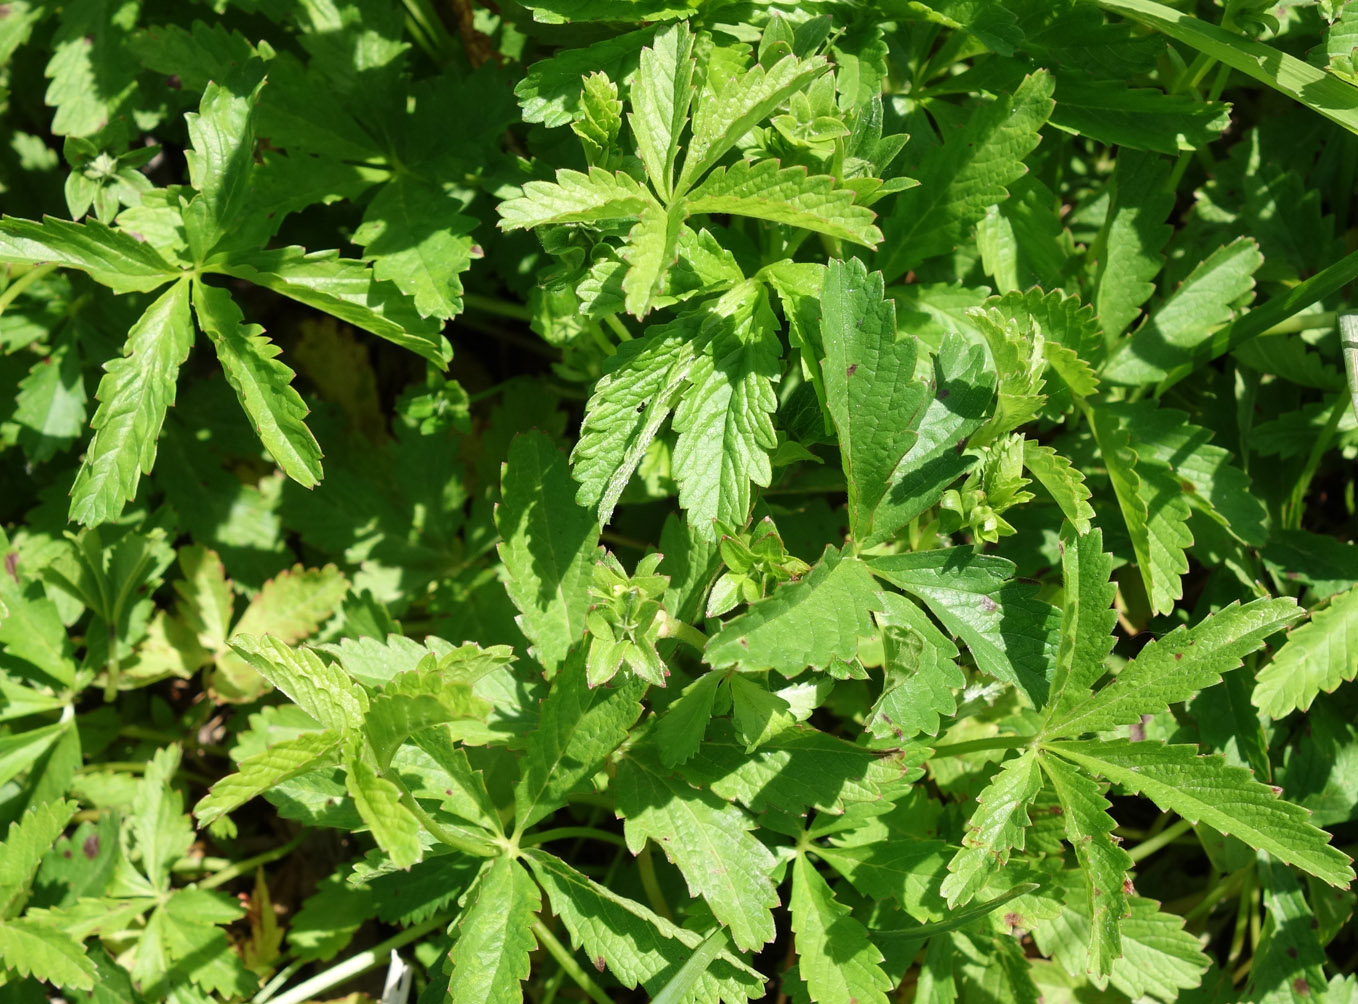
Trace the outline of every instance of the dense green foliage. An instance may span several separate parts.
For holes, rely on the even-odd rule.
[[[12,1001],[302,1004],[381,988],[406,963],[420,1004],[578,1001],[1067,1004],[1358,1002],[1352,854],[1358,843],[1358,549],[1354,544],[1358,325],[1346,314],[1358,251],[1358,7],[1335,0],[499,0],[12,1],[0,6],[0,464],[0,994]]]

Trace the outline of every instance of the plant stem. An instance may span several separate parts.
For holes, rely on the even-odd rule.
[[[557,840],[573,838],[584,838],[597,840],[621,846],[626,846],[624,838],[615,833],[588,826],[567,826],[531,833],[522,838],[519,846],[532,846]]]
[[[659,883],[651,853],[651,848],[648,843],[637,859],[640,877],[652,909],[667,920],[673,920]]]
[[[1133,862],[1139,862],[1150,856],[1191,830],[1193,824],[1187,820],[1182,819],[1172,825],[1167,827],[1159,833],[1145,840],[1127,852]]]
[[[303,842],[307,833],[304,829],[284,844],[228,866],[198,884],[199,889],[211,889],[222,885],[242,875],[247,874],[264,865],[287,856]]]
[[[389,939],[334,966],[272,999],[273,1004],[302,1004],[345,982],[387,962],[391,951],[414,941],[426,934],[447,924],[450,918],[444,914],[408,928]]]
[[[935,747],[931,759],[960,756],[982,751],[1019,749],[1029,746],[1034,738],[1030,736],[996,736],[980,739]]]
[[[590,999],[599,1004],[615,1004],[612,1000],[595,982],[567,949],[540,920],[535,920],[532,927],[533,933],[561,967]]]
[[[500,853],[497,849],[488,845],[474,842],[470,839],[450,831],[435,820],[418,803],[409,789],[393,770],[385,774],[399,790],[401,801],[416,818],[437,840],[466,854],[478,857],[495,857]]]
[[[475,294],[464,293],[462,297],[465,308],[525,322],[530,320],[531,314],[528,308],[524,305]]]
[[[676,618],[667,616],[662,630],[661,637],[667,637],[687,644],[700,652],[704,650],[708,640],[707,636],[700,630]]]
[[[0,295],[0,314],[30,285],[54,271],[58,266],[54,264],[43,264],[31,268],[21,276],[13,281]]]

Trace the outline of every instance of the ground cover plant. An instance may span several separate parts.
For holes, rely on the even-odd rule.
[[[525,1001],[861,1003],[1358,1002],[1352,854],[1358,842],[1357,316],[1358,8],[1335,0],[881,0],[787,3],[710,0],[213,0],[12,0],[0,7],[0,554],[0,991],[6,1000],[91,1002]]]

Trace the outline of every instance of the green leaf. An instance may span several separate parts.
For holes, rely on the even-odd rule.
[[[827,882],[808,861],[804,854],[794,859],[790,904],[792,928],[795,934],[799,976],[806,984],[812,1001],[856,1001],[860,1004],[887,1004],[886,992],[893,988],[895,981],[884,972],[882,954],[870,941],[866,930],[852,915],[850,909],[837,901]]]
[[[0,964],[21,977],[30,976],[58,987],[76,990],[91,990],[95,985],[96,968],[84,952],[84,946],[68,934],[26,919],[0,922]]]
[[[194,335],[189,310],[189,282],[181,279],[151,304],[129,331],[124,354],[107,362],[97,395],[101,403],[91,422],[95,432],[73,486],[69,517],[89,527],[118,518],[127,502],[135,497],[142,474],[150,474],[155,461],[157,441],[167,408],[174,402],[178,370],[189,354]]]
[[[0,643],[5,654],[13,660],[27,663],[59,685],[71,687],[75,680],[74,646],[56,605],[47,595],[40,579],[30,573],[0,527],[0,560],[4,561],[7,574],[0,574]],[[11,663],[7,668],[18,676],[30,678],[31,672],[19,670]]]
[[[724,674],[717,672],[705,672],[686,688],[657,721],[656,730],[660,762],[668,768],[683,763],[695,754],[701,744],[711,716],[715,697]]]
[[[354,242],[364,247],[365,255],[373,260],[373,275],[379,281],[389,281],[411,298],[417,311],[426,318],[450,319],[463,310],[461,274],[470,267],[473,255],[472,232],[478,221],[460,212],[461,201],[448,192],[404,172],[383,185],[366,209],[363,222],[354,233]]]
[[[90,136],[126,118],[137,95],[137,62],[126,49],[126,35],[138,18],[139,5],[131,0],[77,0],[62,9],[60,27],[51,42],[51,55],[44,72],[51,81],[44,96],[45,103],[55,109],[50,129],[54,134],[64,136]]]
[[[1358,132],[1358,101],[1349,84],[1277,48],[1201,20],[1152,0],[1097,0],[1099,6],[1150,26],[1255,79],[1354,132]]]
[[[1128,152],[1119,156],[1112,178],[1107,219],[1095,243],[1097,261],[1095,306],[1107,337],[1114,338],[1128,329],[1145,301],[1157,290],[1154,281],[1165,264],[1161,252],[1173,231],[1166,221],[1176,200],[1168,186],[1170,163],[1156,156]]]
[[[752,502],[751,483],[766,487],[772,480],[771,454],[778,443],[771,416],[778,404],[772,385],[779,375],[780,344],[775,321],[762,288],[745,286],[732,291],[714,306],[716,329],[687,373],[691,387],[679,398],[672,425],[678,436],[671,461],[679,487],[679,500],[691,525],[700,531],[712,527],[715,521],[741,526],[747,523]]]
[[[1288,869],[1260,854],[1258,868],[1267,918],[1251,966],[1247,999],[1263,1004],[1303,1004],[1318,992],[1325,1001],[1331,998],[1324,996],[1326,953],[1317,937],[1313,913],[1306,900],[1300,885]]]
[[[502,230],[526,229],[550,224],[573,223],[594,223],[638,218],[645,207],[655,205],[655,200],[639,182],[622,172],[611,173],[599,168],[592,168],[586,173],[570,170],[557,170],[555,182],[530,181],[525,184],[521,196],[501,202],[497,207],[501,219],[499,225]]]
[[[17,913],[29,895],[32,881],[42,860],[62,834],[78,807],[74,802],[62,800],[38,806],[24,813],[20,819],[10,823],[4,842],[0,846],[0,921]]]
[[[1170,297],[1151,314],[1150,318],[1115,350],[1101,371],[1103,380],[1116,384],[1136,386],[1164,379],[1172,370],[1194,360],[1201,346],[1210,340],[1214,331],[1232,319],[1234,304],[1251,293],[1254,287],[1253,275],[1264,262],[1255,241],[1247,237],[1241,237],[1215,251],[1199,263]]]
[[[687,313],[666,324],[653,326],[645,337],[625,343],[609,361],[608,367],[587,403],[578,441],[571,454],[572,474],[580,486],[576,499],[581,505],[596,509],[600,525],[607,525],[622,492],[686,386],[694,362],[695,340],[702,322],[701,314]]]
[[[869,274],[860,260],[830,261],[821,294],[821,336],[826,356],[822,364],[827,405],[836,428],[843,468],[848,482],[850,530],[856,540],[871,538],[876,510],[890,490],[892,474],[918,438],[915,429],[927,397],[927,388],[916,379],[917,341],[909,335],[898,340],[894,305],[883,297],[884,284],[880,273]]]
[[[522,853],[548,897],[553,913],[564,923],[574,945],[582,948],[599,971],[606,970],[629,990],[641,985],[652,997],[660,991],[704,940],[702,934],[676,925],[639,904],[591,880],[556,857],[531,847]],[[740,1002],[762,995],[764,979],[730,951],[722,951],[698,978],[694,1001],[717,1000]]]
[[[665,277],[677,257],[677,247],[684,228],[684,214],[675,207],[663,208],[653,202],[648,202],[639,210],[637,222],[631,229],[621,255],[629,265],[622,281],[625,309],[639,320],[650,312],[656,298],[665,288]]]
[[[941,717],[955,714],[957,707],[955,693],[966,686],[965,676],[956,662],[958,651],[914,602],[897,593],[883,593],[884,612],[877,617],[882,629],[884,652],[882,693],[871,709],[866,727],[880,738],[894,737],[902,742],[922,732],[937,735],[942,723]]]
[[[0,737],[0,784],[7,784],[21,773],[34,765],[70,728],[68,724],[60,722]]]
[[[1112,961],[1111,974],[1106,978],[1091,972],[1088,980],[1099,988],[1110,986],[1133,1000],[1151,998],[1171,1004],[1180,999],[1182,991],[1199,986],[1203,974],[1213,963],[1202,951],[1197,937],[1184,930],[1183,918],[1159,910],[1156,902],[1131,895],[1127,900],[1128,914],[1120,924],[1122,956]],[[1060,889],[1062,908],[1058,916],[1037,921],[1032,932],[1041,952],[1054,958],[1069,974],[1080,974],[1086,969],[1086,946],[1093,936],[1090,904],[1078,887],[1079,875],[1066,872],[1064,889]]]
[[[191,185],[199,191],[182,210],[189,244],[197,261],[201,262],[240,225],[243,207],[248,198],[255,164],[255,114],[263,81],[245,83],[244,73],[236,73],[228,87],[211,81],[205,89],[197,113],[185,114],[190,144],[185,153]]]
[[[800,228],[872,248],[882,241],[882,233],[874,224],[875,214],[864,206],[855,205],[853,190],[835,186],[835,179],[826,175],[809,175],[804,167],[781,168],[775,160],[765,160],[755,163],[740,161],[728,168],[718,166],[684,200],[689,213],[715,213],[749,217]]]
[[[690,142],[676,189],[678,193],[687,192],[739,140],[755,126],[766,119],[794,93],[801,90],[829,67],[821,55],[802,59],[786,56],[767,68],[759,65],[743,70],[709,65],[707,78],[694,108]]]
[[[1052,124],[1057,127],[1119,148],[1119,164],[1125,149],[1145,150],[1174,155],[1181,151],[1196,150],[1217,139],[1230,123],[1230,105],[1223,102],[1207,101],[1185,94],[1168,94],[1152,88],[1133,88],[1120,81],[1094,80],[1083,74],[1058,72]]]
[[[407,868],[421,860],[423,852],[420,839],[421,827],[418,820],[401,800],[401,792],[391,780],[378,774],[368,763],[358,756],[346,755],[345,760],[346,787],[363,821],[369,828],[376,843],[397,868]]]
[[[945,337],[933,361],[933,391],[916,426],[916,440],[896,468],[890,488],[878,506],[872,535],[861,542],[864,548],[890,539],[901,527],[937,503],[946,488],[976,462],[973,456],[959,453],[955,447],[983,425],[989,415],[995,395],[995,375],[988,366],[983,348],[950,331]]]
[[[695,789],[646,756],[644,751],[634,749],[620,764],[616,781],[618,810],[625,822],[624,833],[628,848],[637,855],[650,838],[684,875],[691,896],[702,896],[719,922],[728,926],[734,943],[743,950],[755,950],[774,938],[775,930],[771,909],[779,902],[772,878],[777,863],[768,848],[751,834],[756,824],[749,816],[709,791]]]
[[[1220,755],[1200,756],[1193,746],[1114,740],[1046,742],[1044,746],[1091,771],[1145,795],[1166,811],[1174,811],[1192,823],[1205,823],[1224,834],[1234,836],[1333,885],[1343,886],[1355,879],[1348,857],[1329,844],[1329,835],[1307,822],[1307,811],[1279,798],[1277,791],[1255,780],[1248,770],[1227,764]]]
[[[156,892],[163,894],[169,891],[171,867],[186,854],[194,839],[194,829],[191,821],[183,812],[183,796],[172,784],[181,762],[181,750],[177,745],[159,749],[147,763],[143,776],[137,784],[131,807],[130,831],[134,835],[141,857],[141,868]]]
[[[1086,534],[1090,532],[1094,511],[1088,502],[1091,493],[1086,486],[1083,474],[1072,466],[1069,460],[1057,453],[1054,448],[1025,439],[1023,446],[1023,466],[1046,490],[1056,502],[1062,513],[1079,534]]]
[[[18,442],[33,463],[42,463],[67,448],[82,435],[86,419],[86,394],[80,358],[73,339],[63,339],[50,353],[33,364],[28,374],[18,385],[12,421],[19,425]]]
[[[1322,609],[1313,610],[1307,623],[1293,630],[1273,660],[1258,673],[1251,702],[1271,718],[1281,718],[1295,710],[1306,712],[1320,692],[1332,692],[1344,681],[1353,679],[1358,670],[1358,586],[1336,596]]]
[[[1134,863],[1113,834],[1116,824],[1107,811],[1111,804],[1103,797],[1098,785],[1071,765],[1054,757],[1043,755],[1038,759],[1058,798],[1067,838],[1075,852],[1087,889],[1092,910],[1089,941],[1089,971],[1100,977],[1111,974],[1116,960],[1122,956],[1121,924],[1128,910],[1128,898],[1124,888],[1125,876]]]
[[[1174,476],[1163,468],[1141,462],[1127,431],[1103,408],[1090,410],[1090,424],[1126,525],[1136,559],[1154,613],[1169,613],[1182,595],[1181,577],[1188,569],[1186,550],[1194,541],[1186,525],[1192,510]]]
[[[962,128],[940,145],[920,152],[918,164],[913,170],[921,185],[897,195],[891,215],[881,224],[886,242],[875,262],[889,281],[895,279],[929,258],[949,253],[965,239],[990,206],[1002,203],[1008,196],[1007,187],[1025,173],[1024,159],[1038,145],[1040,129],[1052,111],[1053,77],[1044,70],[1028,75],[1012,94],[971,109]]]
[[[521,983],[531,975],[530,956],[537,946],[532,927],[541,908],[541,895],[530,874],[516,861],[502,855],[493,860],[483,872],[474,889],[475,894],[456,925],[457,938],[449,954],[450,976],[446,998],[451,1001],[482,1002],[486,1004],[519,1004],[523,998]]]
[[[503,500],[496,510],[495,518],[502,540],[497,549],[505,569],[505,588],[521,615],[517,623],[533,644],[533,655],[552,674],[562,665],[570,649],[582,639],[600,528],[592,513],[575,502],[576,489],[570,477],[567,461],[547,435],[534,431],[514,438],[501,474]]]
[[[36,264],[52,263],[86,272],[96,281],[118,292],[148,292],[177,277],[180,272],[148,244],[139,241],[124,230],[111,228],[95,220],[82,224],[45,216],[42,223],[0,216],[0,260],[15,264]]]
[[[815,853],[848,879],[860,893],[873,899],[895,898],[912,916],[939,920],[944,916],[943,902],[937,892],[941,876],[946,874],[946,865],[951,856],[951,849],[940,840],[910,839],[906,840],[880,840],[865,844],[837,847],[816,845]]]
[[[292,648],[270,635],[254,638],[247,635],[238,635],[231,640],[232,648],[268,682],[282,692],[324,728],[342,731],[359,729],[368,706],[367,694],[336,665],[322,661],[314,651],[305,647]]]
[[[672,193],[675,163],[681,134],[688,118],[688,111],[694,92],[693,84],[694,62],[692,58],[693,38],[687,23],[681,20],[658,31],[651,45],[641,50],[639,68],[631,89],[632,112],[628,117],[640,158],[648,176],[662,198],[668,200]]]
[[[567,797],[602,768],[606,759],[627,737],[629,730],[641,713],[640,699],[647,687],[644,682],[631,675],[620,686],[590,688],[586,681],[583,649],[579,649],[563,666],[554,679],[548,697],[542,702],[537,730],[526,737],[519,781],[514,788],[516,832],[521,833],[565,803]]]
[[[209,262],[209,270],[246,280],[322,311],[409,350],[443,368],[451,357],[451,348],[441,332],[441,320],[425,318],[395,284],[379,281],[372,268],[363,262],[340,258],[335,250],[308,254],[301,247],[288,247],[233,255]]]
[[[1193,423],[1185,412],[1146,401],[1132,403],[1113,403],[1105,407],[1130,431],[1141,467],[1155,464],[1164,475],[1175,478],[1189,503],[1225,528],[1237,539],[1251,547],[1262,547],[1269,538],[1266,507],[1253,492],[1250,480],[1239,467],[1232,465],[1229,451],[1211,443],[1212,432]]]
[[[1020,688],[1037,707],[1045,702],[1048,684],[1045,674],[1056,646],[1057,613],[1053,607],[1037,598],[1034,587],[1011,580],[1015,566],[1006,559],[974,553],[971,548],[958,547],[931,551],[870,557],[866,563],[874,575],[921,599],[942,624],[965,642],[982,671]]]
[[[1290,597],[1256,599],[1242,606],[1237,602],[1209,615],[1191,629],[1183,624],[1161,638],[1153,639],[1103,688],[1091,696],[1070,693],[1077,702],[1051,718],[1042,734],[1053,737],[1106,731],[1138,721],[1142,714],[1156,714],[1219,682],[1223,674],[1239,667],[1244,657],[1263,646],[1265,639],[1296,621],[1303,612]]]
[[[1047,723],[1055,715],[1069,712],[1087,698],[1092,687],[1106,672],[1105,663],[1115,643],[1113,632],[1118,617],[1113,605],[1118,586],[1111,581],[1113,558],[1103,551],[1103,533],[1096,528],[1081,536],[1067,523],[1062,529],[1060,541],[1063,589],[1059,642],[1051,684]]]
[[[263,327],[244,324],[241,312],[228,291],[196,282],[193,286],[193,304],[200,326],[212,341],[225,374],[266,449],[286,474],[306,488],[314,487],[323,477],[320,448],[304,421],[308,409],[292,385],[293,371],[277,359],[280,350],[263,336]]]
[[[228,775],[215,783],[193,810],[199,824],[205,826],[285,781],[318,768],[330,766],[338,762],[338,749],[343,737],[341,732],[332,729],[320,732],[307,733],[277,742],[263,752],[239,761],[236,773]]]
[[[864,562],[828,547],[810,573],[797,582],[780,585],[770,596],[750,606],[744,613],[726,622],[707,644],[703,658],[716,669],[736,665],[746,672],[774,669],[791,677],[809,667],[823,670],[833,660],[855,658],[859,638],[872,634],[871,613],[882,608],[875,583]]]
[[[380,694],[373,697],[364,721],[364,730],[380,769],[386,770],[405,741],[431,727],[461,721],[484,723],[492,711],[491,703],[474,695],[470,683],[452,678],[442,665],[431,665],[427,669],[408,672],[393,679]]]
[[[791,725],[750,751],[726,718],[711,722],[708,738],[678,772],[691,783],[759,813],[775,810],[789,816],[803,816],[808,808],[839,815],[851,803],[872,802],[882,797],[882,787],[896,783],[912,765],[900,755],[884,755],[802,724]],[[659,759],[664,760],[664,746],[657,734],[655,746]]]
[[[977,798],[979,805],[970,818],[960,849],[948,864],[949,874],[940,889],[952,910],[969,902],[985,883],[993,871],[1007,864],[1011,850],[1025,848],[1025,831],[1030,824],[1028,809],[1040,790],[1042,783],[1036,751],[1028,750],[1018,757],[1006,761]]]

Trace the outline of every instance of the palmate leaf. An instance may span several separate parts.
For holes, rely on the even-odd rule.
[[[538,945],[531,929],[541,908],[541,895],[529,872],[517,862],[501,855],[488,865],[473,890],[475,894],[456,926],[457,938],[449,955],[450,975],[447,1000],[480,1004],[518,1004],[523,998],[521,982],[530,976],[530,954]]]
[[[829,885],[803,855],[798,855],[793,863],[790,908],[792,928],[795,934],[799,976],[806,982],[811,1000],[828,1002],[855,1001],[859,1004],[887,1004],[887,993],[896,982],[882,970],[883,954],[870,942],[867,930],[852,916],[850,909],[837,901]]]
[[[1293,630],[1273,660],[1257,674],[1251,702],[1271,718],[1280,718],[1295,710],[1306,711],[1319,693],[1333,691],[1344,681],[1353,679],[1358,670],[1358,586],[1332,598],[1327,606],[1312,612],[1307,623]]]
[[[778,377],[781,348],[776,322],[762,288],[749,283],[729,292],[713,305],[703,349],[687,372],[691,387],[679,398],[672,425],[678,435],[671,464],[679,486],[679,500],[692,528],[715,535],[714,520],[738,526],[747,522],[751,505],[751,483],[766,487],[772,480],[771,454],[778,443],[771,416],[778,406],[772,383]]]
[[[520,613],[517,623],[533,644],[534,655],[551,674],[564,662],[570,648],[582,639],[600,527],[592,512],[576,503],[576,488],[570,477],[567,461],[547,435],[534,431],[514,438],[501,474],[503,500],[496,510],[496,523],[502,538],[498,551],[505,568],[505,588]]]
[[[977,799],[979,805],[972,815],[962,840],[962,847],[948,864],[949,874],[940,888],[951,909],[967,904],[983,886],[993,870],[1006,864],[1012,849],[1024,849],[1025,831],[1030,822],[1028,809],[1040,790],[1042,783],[1037,753],[1030,749],[1020,756],[1005,762]]]
[[[1189,420],[1187,413],[1147,401],[1132,403],[1114,403],[1106,406],[1108,414],[1114,414],[1131,435],[1140,470],[1147,470],[1154,464],[1161,480],[1167,475],[1176,478],[1184,495],[1192,506],[1217,522],[1245,545],[1262,547],[1269,535],[1266,527],[1267,515],[1264,505],[1252,491],[1250,480],[1241,469],[1233,464],[1228,451],[1210,442],[1213,433]]]
[[[526,229],[543,225],[578,222],[589,223],[638,218],[646,206],[655,206],[655,200],[638,181],[621,172],[611,173],[599,168],[592,168],[586,173],[570,170],[557,170],[555,182],[530,181],[525,184],[521,196],[501,202],[496,209],[502,218],[499,225],[502,230]]]
[[[1145,324],[1119,345],[1101,371],[1103,380],[1120,385],[1141,385],[1163,379],[1175,368],[1192,362],[1199,347],[1210,339],[1214,330],[1231,319],[1233,304],[1252,291],[1254,284],[1253,274],[1264,261],[1257,244],[1251,238],[1242,237],[1218,249],[1201,262],[1166,301],[1156,309]]]
[[[914,172],[921,185],[897,195],[891,215],[881,225],[887,241],[875,262],[890,282],[929,258],[950,252],[965,239],[971,227],[985,216],[988,207],[1003,202],[1008,196],[1007,187],[1026,171],[1022,160],[1038,145],[1040,128],[1052,110],[1053,77],[1043,70],[1026,77],[1013,94],[972,110],[963,129],[944,143],[925,152]]]
[[[1306,810],[1281,799],[1275,790],[1255,780],[1248,770],[1228,764],[1220,755],[1201,756],[1193,746],[1124,741],[1063,741],[1046,742],[1043,746],[1092,772],[1147,796],[1165,811],[1173,811],[1192,822],[1206,824],[1224,834],[1234,836],[1333,885],[1342,886],[1354,881],[1354,873],[1348,857],[1329,844],[1329,835],[1308,822]]]
[[[1122,957],[1114,959],[1108,977],[1091,972],[1088,979],[1099,989],[1110,986],[1133,1000],[1150,998],[1170,1004],[1180,999],[1181,991],[1199,986],[1203,974],[1213,963],[1202,951],[1197,937],[1184,930],[1183,918],[1160,911],[1155,901],[1133,896],[1127,898],[1128,914],[1120,924]],[[1082,890],[1080,876],[1068,871],[1058,892],[1063,906],[1058,916],[1037,921],[1032,932],[1042,954],[1052,956],[1068,973],[1077,974],[1086,970],[1085,947],[1092,937],[1091,907]]]
[[[660,765],[644,748],[633,748],[619,766],[616,782],[618,812],[625,820],[624,833],[628,848],[636,855],[651,839],[682,872],[692,896],[702,896],[718,921],[728,926],[734,944],[745,951],[755,950],[774,938],[775,930],[771,909],[779,903],[772,878],[776,865],[772,852],[751,834],[755,820],[711,792],[696,789]]]
[[[250,182],[255,164],[255,114],[263,85],[261,64],[255,62],[253,74],[249,69],[233,74],[227,86],[213,81],[206,86],[197,112],[184,115],[191,145],[185,152],[191,186],[199,191],[182,210],[189,244],[196,260],[202,262],[219,243],[240,225],[241,211],[250,194]]]
[[[930,551],[872,557],[866,560],[872,574],[921,599],[947,629],[963,640],[982,671],[1023,690],[1036,707],[1044,704],[1048,690],[1047,674],[1056,645],[1057,612],[1052,606],[1038,599],[1033,586],[1013,581],[1014,565],[1005,558],[977,554],[967,546]]]
[[[23,977],[30,976],[58,987],[75,990],[91,990],[95,984],[96,968],[87,955],[82,944],[65,932],[24,918],[0,922],[0,966]]]
[[[520,777],[514,791],[516,833],[521,833],[564,803],[567,796],[601,769],[606,758],[627,738],[629,729],[641,714],[640,699],[646,688],[645,683],[629,673],[619,686],[590,688],[586,681],[584,652],[582,647],[562,667],[541,707],[538,729],[526,737]]]
[[[292,648],[270,635],[257,638],[238,634],[231,642],[233,649],[266,680],[283,693],[324,728],[339,730],[357,730],[368,707],[368,695],[336,665],[324,662],[314,651],[304,647]]]
[[[1057,504],[1062,513],[1078,533],[1085,534],[1090,531],[1094,511],[1088,502],[1091,493],[1085,483],[1084,475],[1053,448],[1025,440],[1023,446],[1023,466],[1042,486]]]
[[[73,486],[69,517],[89,527],[116,518],[136,494],[142,473],[149,474],[155,463],[157,441],[167,409],[174,401],[178,371],[190,352],[194,333],[189,311],[189,281],[181,279],[152,303],[129,331],[124,355],[107,362],[97,395],[101,403],[91,422],[95,432]]]
[[[1303,612],[1290,597],[1256,599],[1244,605],[1233,603],[1207,617],[1191,629],[1183,625],[1146,645],[1108,684],[1092,696],[1071,694],[1076,703],[1067,703],[1064,711],[1051,716],[1042,734],[1049,737],[1076,736],[1086,733],[1106,731],[1137,721],[1142,714],[1155,714],[1219,682],[1223,674],[1239,667],[1244,657],[1262,646],[1266,638],[1295,622]]]
[[[1131,540],[1139,569],[1154,613],[1169,613],[1182,595],[1181,577],[1188,569],[1186,550],[1194,541],[1186,524],[1191,515],[1191,508],[1176,478],[1161,466],[1141,463],[1128,431],[1120,426],[1113,415],[1097,407],[1090,411],[1090,423]]]
[[[896,339],[896,320],[892,302],[883,298],[884,284],[880,273],[869,274],[861,262],[852,258],[848,262],[832,261],[827,269],[821,295],[821,338],[825,353],[822,369],[827,407],[835,424],[843,469],[848,483],[850,530],[856,540],[872,537],[877,508],[888,494],[893,473],[918,438],[915,427],[928,397],[927,387],[915,378],[918,342],[912,337]]]
[[[1167,184],[1172,164],[1163,158],[1135,152],[1120,152],[1112,179],[1109,212],[1094,246],[1097,261],[1095,305],[1105,333],[1111,338],[1126,330],[1155,290],[1153,281],[1163,266],[1162,250],[1174,229],[1167,223],[1175,199]]]
[[[77,808],[76,803],[60,800],[36,807],[9,825],[4,841],[0,846],[0,919],[14,915],[22,906],[30,891],[30,884],[43,858],[51,849],[66,827]]]
[[[580,486],[576,498],[579,504],[596,510],[600,525],[607,525],[620,495],[686,386],[704,316],[691,311],[664,325],[653,326],[646,336],[624,344],[610,360],[604,376],[598,381],[586,407],[578,441],[571,454],[572,474]]]
[[[1113,564],[1111,555],[1104,552],[1102,531],[1095,529],[1081,536],[1068,524],[1063,527],[1060,541],[1063,584],[1061,624],[1055,665],[1051,681],[1048,717],[1068,712],[1087,697],[1091,687],[1105,674],[1105,662],[1115,643],[1113,632],[1117,616],[1112,604],[1118,587],[1111,580]]]
[[[772,809],[790,815],[804,815],[808,808],[838,815],[849,803],[874,801],[882,797],[881,787],[899,779],[911,766],[904,757],[884,755],[802,724],[792,724],[748,753],[728,720],[722,719],[711,722],[708,737],[678,771],[694,785],[741,804],[758,814]],[[657,734],[656,752],[663,759],[664,747]]]
[[[424,316],[446,320],[459,314],[463,307],[461,274],[471,266],[473,251],[472,231],[478,221],[460,212],[461,202],[441,189],[404,172],[383,185],[366,210],[363,222],[354,233],[354,240],[373,261],[373,274],[380,281],[390,281],[412,300],[417,311]]]
[[[306,772],[338,762],[338,750],[344,734],[332,729],[302,735],[274,743],[265,752],[243,759],[237,766],[237,771],[216,782],[193,810],[200,825],[206,825],[281,783]]]
[[[882,241],[882,233],[874,224],[875,214],[865,207],[855,204],[852,189],[835,187],[835,180],[827,175],[811,175],[802,167],[781,168],[775,160],[764,160],[753,164],[742,160],[728,168],[717,167],[686,196],[685,205],[689,213],[716,213],[750,217],[809,230],[872,248]]]
[[[320,310],[411,351],[441,367],[451,359],[451,347],[441,332],[442,323],[438,318],[425,318],[395,284],[379,281],[371,267],[364,262],[340,258],[337,251],[308,252],[296,246],[213,257],[207,270],[243,279]]]
[[[956,647],[914,602],[897,593],[882,593],[884,610],[877,618],[883,629],[884,677],[882,693],[870,712],[867,728],[880,738],[894,737],[902,742],[922,732],[936,735],[942,724],[942,716],[953,716],[957,707],[955,692],[966,686],[965,676],[956,662],[959,653]]]
[[[704,649],[704,659],[717,669],[735,665],[748,672],[773,669],[791,677],[807,668],[825,668],[833,659],[852,659],[857,653],[858,639],[872,633],[871,613],[881,609],[876,584],[863,561],[828,547],[819,562],[798,582],[785,584],[740,615],[726,622]]]
[[[1116,959],[1122,956],[1121,923],[1129,908],[1123,882],[1133,863],[1113,833],[1116,824],[1107,811],[1110,805],[1096,783],[1067,762],[1044,754],[1039,757],[1040,764],[1058,798],[1067,839],[1073,848],[1085,881],[1091,907],[1088,970],[1098,976],[1110,975]]]
[[[686,192],[742,137],[790,97],[828,69],[828,62],[821,55],[802,59],[786,56],[767,68],[757,65],[747,70],[729,70],[724,74],[712,67],[694,107],[689,145],[676,190],[681,193]]]
[[[652,997],[659,992],[705,939],[700,933],[678,926],[632,900],[598,884],[553,855],[531,847],[523,855],[547,895],[553,912],[567,928],[573,944],[583,949],[598,971],[606,970],[629,990],[641,985]],[[722,1000],[738,1004],[762,994],[764,979],[730,951],[722,951],[700,975],[692,999],[699,1002]]]
[[[304,421],[309,410],[292,385],[293,371],[276,358],[280,350],[265,338],[261,326],[244,324],[241,312],[227,291],[195,281],[193,285],[193,304],[200,326],[213,343],[224,372],[262,442],[284,473],[305,487],[314,487],[323,477],[320,448]]]
[[[118,292],[149,292],[178,276],[179,271],[148,244],[140,241],[124,230],[111,228],[95,219],[82,224],[45,216],[41,222],[0,216],[0,261],[18,264],[35,264],[52,263],[86,272],[96,281]]]
[[[692,56],[693,38],[686,21],[680,21],[657,32],[651,45],[641,50],[639,69],[631,90],[632,111],[628,118],[642,164],[661,197],[668,200],[672,192],[674,169],[681,134],[686,123],[694,91],[692,84],[695,66]]]

